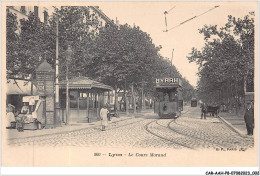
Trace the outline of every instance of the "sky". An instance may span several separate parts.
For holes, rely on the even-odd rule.
[[[204,40],[203,35],[199,33],[198,29],[201,29],[205,24],[210,25],[210,24],[222,27],[227,21],[228,14],[237,17],[243,17],[250,12],[256,10],[257,6],[256,2],[226,2],[228,3],[220,2],[120,2],[104,2],[100,3],[96,3],[99,7],[109,18],[115,20],[117,18],[120,24],[124,24],[127,23],[132,26],[135,25],[140,27],[143,31],[149,33],[156,46],[162,45],[160,53],[163,56],[172,59],[172,50],[174,50],[172,63],[176,66],[178,70],[193,86],[197,85],[198,78],[196,74],[198,71],[198,66],[194,63],[189,63],[187,57],[191,51],[192,46],[193,47],[200,49],[204,46]],[[220,6],[178,27],[167,32],[163,32],[165,29],[165,20],[164,11],[167,11],[173,8],[167,16],[168,29],[169,29],[191,18],[199,15],[215,7],[216,6]]]

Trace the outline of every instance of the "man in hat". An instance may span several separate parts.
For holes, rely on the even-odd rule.
[[[245,124],[246,122],[247,133],[250,137],[251,136],[253,135],[254,123],[254,110],[251,103],[249,102],[247,102],[247,106],[246,111],[244,116]]]

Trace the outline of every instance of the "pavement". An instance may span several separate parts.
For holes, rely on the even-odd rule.
[[[84,122],[80,123],[76,122],[73,122],[69,125],[62,124],[62,126],[51,129],[33,130],[24,130],[24,132],[19,132],[15,129],[8,129],[7,137],[9,141],[10,140],[25,138],[33,137],[37,137],[56,134],[61,134],[74,131],[78,131],[89,128],[96,128],[101,126],[100,121],[97,121],[89,123]],[[219,115],[220,120],[226,125],[233,131],[239,135],[244,138],[249,137],[247,134],[246,126],[244,121],[243,112],[238,113],[238,115],[234,114],[236,113],[221,112]],[[108,122],[111,124],[115,124],[118,122],[123,121],[128,119],[141,117],[145,114],[150,112],[152,110],[145,110],[141,112],[137,112],[136,116],[133,115],[133,113],[129,113],[127,116],[125,112],[120,112],[120,116],[119,118],[113,117],[111,121]]]
[[[244,117],[244,113],[243,111],[239,111],[238,114],[226,112],[221,112],[219,115],[220,120],[226,124],[230,129],[238,134],[242,137],[250,137],[247,134],[246,123],[245,125]]]
[[[24,130],[23,132],[19,132],[15,129],[5,129],[9,131],[7,131],[7,138],[8,140],[12,140],[24,138],[37,137],[56,134],[61,134],[70,132],[74,131],[78,131],[89,128],[100,127],[101,129],[101,122],[99,121],[89,123],[85,122],[78,123],[80,122],[71,122],[71,124],[69,125],[62,124],[60,127],[52,128],[52,129],[32,130]],[[119,118],[113,117],[112,118],[110,122],[109,120],[109,124],[114,124],[118,122],[133,118],[137,118],[148,112],[147,110],[145,111],[136,113],[136,116],[135,116],[131,113],[130,112],[127,116],[125,112],[119,112]]]
[[[105,131],[101,131],[100,121],[82,124],[72,124],[69,126],[58,127],[54,129],[46,129],[33,131],[29,130],[20,133],[15,130],[13,132],[17,135],[7,141],[8,145],[17,147],[26,146],[30,148],[35,146],[48,147],[65,147],[69,146],[99,148],[101,147],[118,148],[136,148],[145,149],[143,148],[158,149],[184,149],[201,150],[205,149],[222,150],[245,150],[254,146],[254,138],[250,137],[243,138],[234,131],[229,128],[225,123],[221,122],[219,118],[208,116],[207,119],[201,119],[200,114],[200,108],[194,108],[186,106],[180,117],[174,120],[172,119],[160,119],[157,114],[154,114],[152,109],[137,113],[135,117],[130,113],[128,117],[122,112],[120,118],[113,118]]]
[[[101,147],[120,148],[128,147],[137,148],[149,148],[153,149],[156,148],[160,149],[164,148],[169,149],[183,149],[183,148],[195,150],[205,149],[222,150],[237,150],[251,148],[254,146],[254,138],[250,137],[241,137],[236,131],[232,130],[233,125],[229,123],[231,127],[230,127],[225,123],[221,122],[220,118],[209,116],[205,119],[201,119],[200,108],[196,108],[185,106],[181,116],[175,120],[171,119],[160,119],[157,114],[154,114],[152,109],[147,110],[137,113],[134,117],[131,112],[127,117],[125,113],[120,112],[120,118],[113,117],[105,131],[101,131],[101,125],[100,121],[88,123],[73,123],[69,126],[58,127],[53,129],[31,130],[26,130],[23,132],[19,132],[16,130],[8,130],[9,136],[7,143],[11,146],[24,146],[31,147],[36,146],[47,147],[51,146],[56,147],[77,146],[78,147],[92,147],[97,148]],[[224,118],[220,117],[223,119],[227,122]]]

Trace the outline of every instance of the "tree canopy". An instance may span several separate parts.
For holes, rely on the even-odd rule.
[[[244,96],[244,80],[252,80],[248,78],[253,77],[254,69],[254,15],[250,14],[245,16],[243,19],[230,16],[228,16],[228,20],[224,27],[219,28],[215,25],[206,26],[198,31],[204,35],[205,45],[200,52],[197,48],[192,48],[192,52],[188,58],[190,62],[196,62],[199,66],[199,74],[200,79],[198,83],[198,92],[200,97],[204,102],[222,104],[220,103],[231,104],[233,103],[238,104]]]
[[[90,13],[89,7],[67,6],[54,9],[55,11],[47,23],[42,23],[39,18],[32,13],[30,13],[27,19],[21,19],[18,32],[18,24],[16,15],[7,10],[7,70],[9,74],[16,77],[27,78],[34,73],[35,70],[44,59],[55,68],[57,27],[58,25],[59,56],[60,70],[59,80],[65,79],[66,61],[66,52],[68,45],[71,45],[74,54],[69,62],[69,78],[80,76],[87,76],[93,79],[100,81],[113,87],[117,90],[129,89],[133,83],[136,91],[144,90],[148,94],[153,95],[154,88],[156,78],[169,77],[178,77],[182,79],[185,85],[184,90],[190,91],[193,87],[183,78],[174,65],[172,66],[168,59],[161,56],[159,53],[161,46],[155,46],[150,35],[143,31],[137,26],[132,27],[127,24],[117,26],[113,22],[108,25],[102,26],[96,13]],[[191,96],[186,94],[187,100]]]

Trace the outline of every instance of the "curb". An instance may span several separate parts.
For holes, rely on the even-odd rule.
[[[224,117],[218,116],[220,120],[226,124],[230,129],[238,134],[242,137],[244,138],[248,138],[248,136],[244,135],[241,131],[236,128],[230,123],[223,118]]]
[[[100,126],[99,124],[95,124],[92,126],[87,126],[72,130],[63,131],[59,132],[50,133],[44,134],[42,134],[31,136],[22,137],[18,138],[10,138],[6,140],[11,141],[19,139],[24,139],[38,137],[47,136],[54,135],[58,135],[71,132],[75,132],[80,131],[86,129],[92,128],[95,127]],[[120,120],[121,116],[119,119],[119,120],[114,121],[114,122],[118,122],[123,121],[129,119],[133,118],[132,117],[128,117],[127,115],[126,119],[121,119]],[[99,122],[97,121],[96,121],[97,123]],[[125,118],[124,115],[123,117]],[[96,122],[91,122],[94,123]],[[91,124],[90,122],[89,124]],[[42,130],[44,130],[43,128]],[[61,127],[62,129],[62,126]]]

